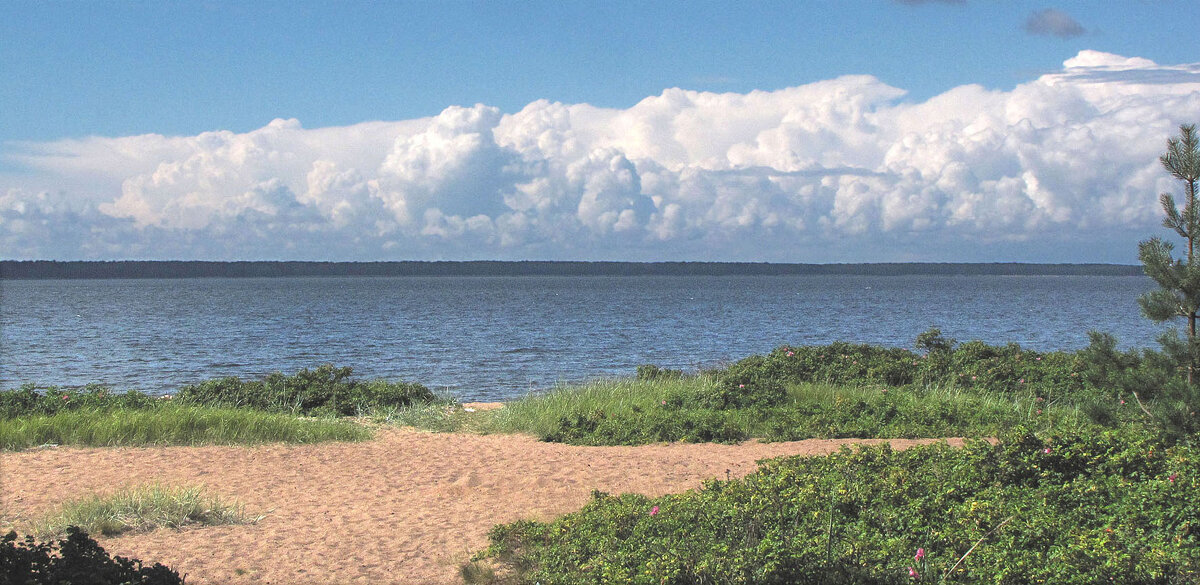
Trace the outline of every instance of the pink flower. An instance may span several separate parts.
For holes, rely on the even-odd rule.
[[[1122,399],[1118,402],[1123,405],[1127,403],[1126,402],[1124,399]]]
[[[68,401],[69,399],[69,395],[65,394],[62,396],[62,400],[64,401]]]
[[[1177,476],[1177,474],[1173,473],[1168,478],[1168,479],[1170,483],[1174,483],[1175,480]]]
[[[1051,448],[1048,447],[1044,449],[1044,453],[1046,454],[1050,454],[1051,452]]]
[[[975,375],[971,376],[971,380],[973,380],[973,381],[977,379],[977,376],[973,376]]]
[[[1037,361],[1041,361],[1042,359],[1041,357],[1037,357],[1036,360]]]
[[[924,548],[918,548],[915,557],[914,556],[915,561],[919,562],[924,559],[925,556],[925,552]]]
[[[1044,400],[1045,399],[1041,397],[1037,397],[1036,400],[1036,402],[1043,402]]]
[[[660,403],[664,406],[668,403],[666,402],[668,401],[664,400]]]
[[[920,576],[916,569],[912,567],[909,567],[908,569],[910,577],[915,580],[920,579]]]
[[[1036,413],[1039,414],[1043,413],[1042,412],[1042,409],[1037,409]]]
[[[653,506],[649,513],[650,516],[654,516],[658,514],[659,510],[659,506]]]
[[[786,356],[791,357],[795,355],[794,352],[790,351],[789,350],[786,354]]]
[[[741,389],[745,388],[745,385],[743,384],[739,384],[738,388]]]
[[[1025,383],[1025,380],[1022,378],[1021,380],[1020,378],[1018,383],[1021,384]]]

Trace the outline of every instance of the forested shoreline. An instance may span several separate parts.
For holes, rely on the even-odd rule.
[[[720,276],[827,275],[899,276],[904,275],[951,275],[1139,276],[1143,274],[1142,266],[1113,264],[969,263],[901,263],[811,264],[729,262],[595,262],[573,261],[423,261],[367,262],[257,261],[218,262],[214,261],[10,261],[0,261],[0,279],[94,279],[292,277],[351,276]]]

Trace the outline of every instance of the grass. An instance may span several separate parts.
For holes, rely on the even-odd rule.
[[[262,517],[247,517],[242,505],[236,502],[223,500],[218,496],[207,494],[202,486],[170,487],[155,483],[122,489],[108,495],[93,495],[64,503],[51,513],[31,522],[29,532],[43,538],[64,535],[68,526],[76,526],[91,534],[116,535],[131,531],[143,532],[163,527],[177,528],[189,525],[221,525],[254,523]]]
[[[487,420],[479,426],[488,432],[503,433],[527,433],[543,437],[558,429],[562,419],[573,414],[602,412],[610,414],[647,412],[673,396],[694,392],[698,388],[713,383],[708,377],[692,377],[679,379],[638,380],[633,378],[601,379],[578,385],[560,386],[548,392],[535,394],[507,403],[504,408],[482,413]]]
[[[304,419],[287,415],[267,413],[244,409],[201,407],[171,404],[149,409],[128,409],[122,408],[99,410],[84,409],[58,412],[50,415],[30,415],[0,421],[0,449],[17,450],[48,444],[86,446],[125,446],[235,444],[258,444],[274,442],[307,443],[334,441],[360,441],[372,438],[371,430],[350,422],[325,419]]]
[[[702,400],[720,382],[716,377],[702,375],[678,378],[641,379],[605,379],[526,396],[494,411],[473,413],[443,406],[401,409],[385,422],[440,432],[527,433],[546,440],[578,444],[639,444],[668,441],[735,442],[751,438],[770,440],[796,440],[810,438],[916,438],[950,436],[992,437],[1017,424],[1041,431],[1077,431],[1094,425],[1097,410],[1110,422],[1121,414],[1097,407],[1086,409],[1077,404],[1026,394],[1002,394],[952,386],[888,386],[863,384],[788,383],[783,401],[771,407],[714,408]]]

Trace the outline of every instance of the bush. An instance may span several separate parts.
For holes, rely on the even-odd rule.
[[[650,381],[662,379],[678,379],[682,378],[683,374],[682,370],[660,368],[659,366],[652,364],[643,364],[636,367],[636,379],[644,381]]]
[[[76,527],[69,527],[66,538],[58,541],[39,543],[31,536],[18,543],[16,532],[10,532],[0,540],[0,583],[20,585],[181,585],[185,582],[176,571],[157,563],[147,567],[139,559],[130,559],[119,556],[112,557],[83,531]]]
[[[944,338],[939,328],[933,327],[917,336],[914,344],[916,348],[927,353],[947,352],[951,351],[957,340]]]
[[[544,441],[583,445],[638,445],[660,442],[707,442],[736,443],[750,438],[746,425],[739,421],[734,412],[709,409],[690,409],[676,410],[663,408],[648,411],[608,413],[600,410],[585,412],[572,412],[562,416],[555,428],[541,437]]]
[[[777,382],[781,384],[810,383],[899,387],[914,384],[926,386],[954,386],[1010,396],[1040,395],[1047,400],[1091,400],[1096,394],[1081,374],[1085,368],[1085,361],[1076,353],[1060,352],[1041,353],[1022,349],[1019,345],[992,346],[978,341],[967,342],[951,349],[949,340],[943,344],[926,339],[925,343],[940,348],[923,356],[904,349],[836,342],[826,346],[780,347],[765,356],[757,355],[741,360],[716,374],[733,379]],[[713,401],[714,405],[775,404],[773,398],[737,397],[726,387]]]
[[[100,410],[125,409],[145,409],[155,407],[158,400],[141,392],[131,391],[120,393],[115,392],[108,386],[94,384],[85,386],[81,389],[62,389],[58,387],[49,387],[39,390],[34,384],[24,384],[20,389],[0,391],[0,419],[9,419],[32,415],[52,415],[57,413],[83,409]]]
[[[1200,568],[1200,453],[1187,448],[1170,448],[1152,438],[1121,433],[1039,437],[1020,428],[996,445],[977,441],[960,450],[940,445],[895,452],[885,446],[844,451],[828,457],[794,457],[765,461],[756,473],[739,480],[706,482],[700,490],[652,499],[637,495],[609,496],[597,493],[582,510],[547,523],[524,521],[493,528],[484,556],[505,565],[523,583],[833,583],[908,583],[912,582],[1093,584],[1103,582],[1138,584],[1196,582]]]
[[[778,405],[786,398],[786,390],[780,375],[769,358],[761,356],[752,356],[729,366],[718,378],[717,383],[708,387],[699,397],[700,403],[707,407],[717,409],[752,408],[765,408]]]
[[[1145,415],[1143,420],[1168,441],[1194,442],[1200,431],[1200,387],[1189,385],[1182,374],[1179,357],[1170,355],[1168,351],[1138,350],[1123,351],[1116,349],[1116,340],[1112,335],[1089,331],[1090,345],[1080,352],[1081,359],[1087,365],[1083,373],[1091,385],[1107,389],[1110,403],[1119,399],[1137,403]],[[1160,339],[1165,350],[1170,350],[1181,341],[1173,331]]]
[[[276,371],[260,381],[243,381],[235,377],[221,378],[183,387],[175,398],[186,403],[208,406],[242,407],[307,416],[349,416],[366,414],[380,408],[400,408],[435,400],[434,393],[421,384],[378,380],[366,382],[351,379],[352,369],[348,367],[339,368],[326,364],[313,370],[303,369],[290,377]]]

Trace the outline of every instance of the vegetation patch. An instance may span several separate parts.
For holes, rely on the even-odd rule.
[[[1039,436],[1022,428],[993,445],[979,440],[959,450],[943,445],[894,452],[885,446],[844,451],[828,457],[796,457],[765,461],[757,472],[743,479],[709,481],[699,490],[652,499],[637,495],[609,496],[598,492],[582,510],[548,523],[522,521],[493,528],[490,547],[476,559],[496,563],[523,583],[892,583],[929,582],[982,583],[1179,583],[1200,579],[1200,516],[1195,505],[1200,495],[1200,459],[1194,449],[1124,432]]]
[[[367,416],[379,409],[395,409],[432,402],[437,398],[433,392],[421,384],[380,380],[363,381],[352,378],[352,369],[348,367],[339,368],[326,364],[312,370],[304,369],[291,376],[276,372],[261,380],[244,381],[235,377],[221,378],[183,387],[175,398],[181,402],[199,405],[244,408],[306,416]]]
[[[375,410],[371,417],[372,421],[379,424],[411,427],[436,432],[489,432],[489,418],[484,414],[465,409],[463,405],[447,395],[432,402],[416,404],[408,407],[389,409],[382,408]]]
[[[15,450],[45,445],[118,446],[229,444],[258,444],[272,442],[308,443],[335,441],[357,441],[372,438],[371,430],[347,421],[308,419],[243,409],[201,407],[172,404],[149,409],[135,409],[67,410],[47,415],[33,415],[0,421],[0,449]]]
[[[157,397],[134,391],[120,393],[99,384],[76,389],[39,388],[29,383],[16,390],[0,391],[0,449],[21,449],[47,444],[99,446],[142,445],[253,444],[272,442],[301,443],[368,440],[373,433],[359,425],[330,418],[367,415],[387,419],[409,409],[449,405],[449,399],[438,397],[421,384],[353,379],[351,368],[326,365],[289,375],[274,373],[261,380],[243,381],[237,378],[221,378],[183,387],[176,395]]]
[[[170,487],[155,483],[122,489],[110,494],[90,496],[64,503],[48,515],[30,523],[32,534],[43,537],[55,537],[66,533],[68,528],[74,526],[88,533],[112,536],[130,531],[143,532],[165,527],[176,528],[191,525],[221,525],[255,523],[260,517],[247,516],[241,504],[208,494],[202,486]]]
[[[32,535],[19,542],[16,532],[10,532],[0,539],[0,583],[19,585],[61,585],[66,584],[89,585],[183,585],[184,579],[175,571],[159,563],[145,567],[140,560],[118,556],[112,557],[82,530],[74,526],[66,528],[66,538],[56,541],[38,542]]]
[[[991,371],[990,382],[981,380],[978,372],[959,384],[959,375],[920,376],[929,361],[968,362],[967,355],[924,356],[902,350],[834,344],[822,347],[800,348],[783,347],[767,355],[748,358],[723,369],[687,376],[639,375],[636,379],[602,380],[530,396],[507,404],[503,410],[476,414],[473,429],[485,432],[526,432],[549,441],[586,445],[630,445],[672,441],[736,442],[751,438],[794,440],[813,438],[912,438],[954,436],[994,436],[1019,424],[1042,431],[1083,429],[1095,426],[1126,424],[1142,414],[1131,402],[1125,407],[1113,393],[1091,390],[1073,368],[1075,357],[1066,353],[1050,356],[1013,347],[998,348],[966,343],[966,355],[993,354],[990,368],[975,365],[974,372]],[[462,429],[436,417],[431,421],[413,420],[427,428]],[[1002,391],[992,388],[1005,371],[1015,371],[1013,383]],[[830,362],[812,368],[818,359]],[[892,371],[891,377],[871,372]]]
[[[32,384],[26,384],[15,390],[0,391],[0,420],[4,420],[33,415],[52,415],[62,412],[81,411],[144,410],[159,406],[159,399],[137,391],[119,393],[107,386],[94,384],[78,389],[65,389],[58,387],[39,388]]]

